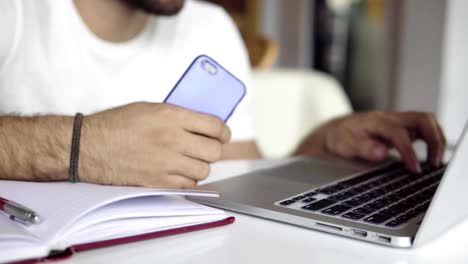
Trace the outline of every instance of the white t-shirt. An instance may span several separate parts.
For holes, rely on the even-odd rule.
[[[241,38],[233,22],[223,9],[205,2],[187,1],[179,14],[169,17],[151,17],[144,30],[135,38],[125,43],[113,43],[104,41],[92,33],[81,18],[71,0],[43,0],[39,1],[23,0],[0,0],[0,115],[13,113],[22,115],[53,114],[73,115],[77,112],[88,114],[137,101],[162,102],[177,81],[196,56],[203,54],[211,56],[250,87],[250,69],[247,54]],[[233,140],[253,140],[254,134],[251,114],[249,110],[250,94],[248,90],[246,97],[240,104],[228,123],[233,133]]]

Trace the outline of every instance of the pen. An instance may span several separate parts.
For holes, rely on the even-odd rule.
[[[2,211],[8,215],[10,219],[21,223],[28,226],[32,224],[34,224],[39,223],[40,219],[40,217],[32,210],[26,207],[16,203],[0,197],[0,211]]]

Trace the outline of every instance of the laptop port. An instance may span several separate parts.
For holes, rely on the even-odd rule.
[[[386,236],[380,236],[379,234],[378,239],[378,241],[387,243],[391,243],[391,238]]]
[[[342,228],[340,227],[330,225],[322,223],[316,223],[316,225],[323,228],[327,228],[335,231],[342,231]]]
[[[356,229],[352,229],[351,231],[353,235],[361,237],[365,237],[367,236],[367,232],[362,230]]]

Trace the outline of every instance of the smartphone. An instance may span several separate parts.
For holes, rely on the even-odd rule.
[[[242,82],[213,59],[205,55],[200,55],[194,60],[165,99],[164,102],[186,108],[191,110],[214,115],[225,121],[231,116],[237,106],[244,97],[246,92],[245,86]]]

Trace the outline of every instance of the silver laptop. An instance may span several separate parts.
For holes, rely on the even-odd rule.
[[[258,171],[200,186],[199,188],[220,192],[221,198],[194,197],[194,201],[221,208],[339,235],[395,247],[414,247],[419,246],[435,238],[451,227],[468,217],[468,207],[463,205],[468,201],[468,176],[464,172],[466,168],[464,163],[468,161],[468,146],[467,125],[449,164],[435,169],[422,162],[423,171],[422,175],[414,175],[408,172],[400,162],[393,161],[371,168],[362,165],[303,158],[282,166]]]

